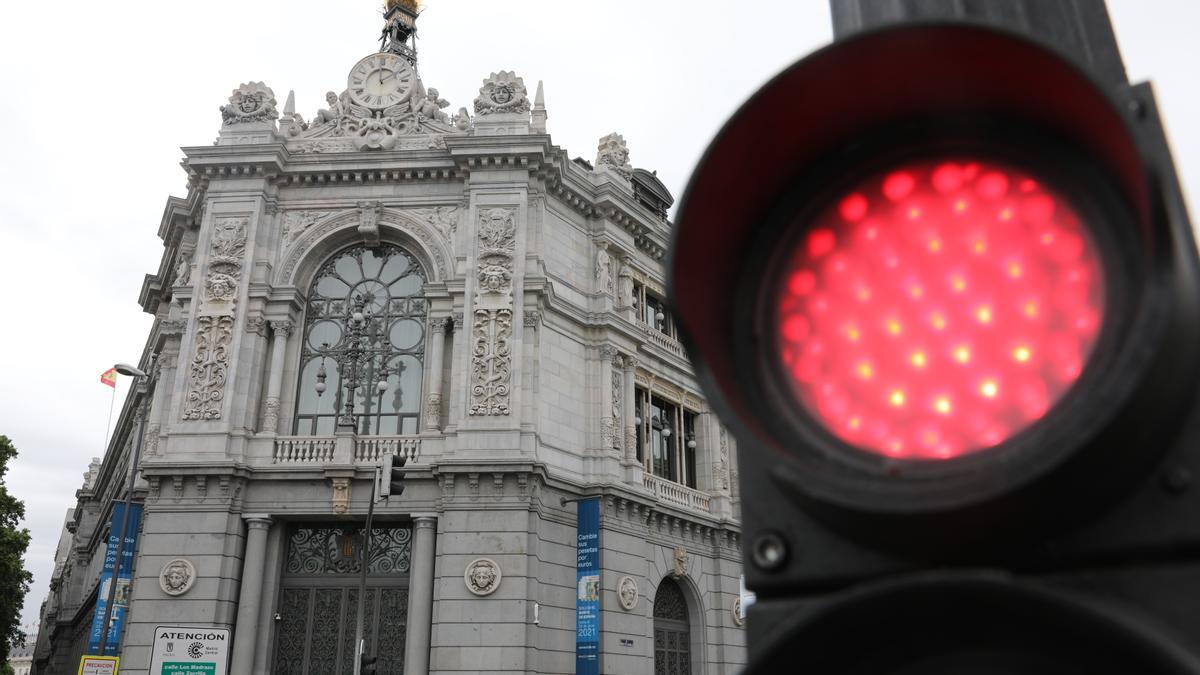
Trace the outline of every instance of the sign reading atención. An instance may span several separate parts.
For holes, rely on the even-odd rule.
[[[155,630],[150,675],[192,674],[197,675],[226,675],[231,642],[230,629],[224,628],[185,626],[158,626]]]

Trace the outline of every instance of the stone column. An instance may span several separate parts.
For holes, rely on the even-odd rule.
[[[273,340],[271,356],[271,368],[269,376],[267,395],[262,425],[262,432],[274,434],[278,432],[278,423],[281,391],[287,341],[294,328],[293,323],[289,320],[269,322],[273,332]]]
[[[622,417],[624,421],[624,458],[622,462],[624,469],[624,478],[626,482],[641,485],[644,468],[638,461],[636,456],[637,450],[635,415],[635,404],[636,396],[635,373],[638,363],[637,359],[632,356],[625,356],[623,360],[624,364],[624,408]]]
[[[428,674],[431,641],[437,518],[430,514],[414,515],[414,532],[409,584],[409,603],[404,665],[404,674],[409,675],[424,675]]]
[[[243,514],[247,527],[247,534],[234,636],[234,645],[230,668],[231,673],[252,673],[255,652],[266,647],[258,644],[258,621],[262,598],[267,534],[272,521],[268,514]]]
[[[622,431],[615,429],[612,389],[612,379],[613,363],[619,352],[614,346],[605,344],[600,347],[601,364],[599,377],[600,389],[600,404],[601,440],[600,446],[604,454],[610,454],[616,445],[614,437]]]
[[[424,430],[434,432],[439,432],[442,407],[442,375],[445,345],[445,333],[450,317],[438,317],[430,319],[431,341],[429,345],[429,369],[428,373],[429,387],[424,414]]]

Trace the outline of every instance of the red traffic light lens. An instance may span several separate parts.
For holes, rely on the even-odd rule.
[[[875,454],[908,459],[949,459],[999,445],[1044,416],[1080,376],[1099,335],[1104,313],[1105,284],[1099,251],[1072,202],[1028,171],[989,159],[956,157],[910,162],[872,176],[836,198],[808,224],[787,260],[777,295],[775,321],[780,358],[795,397],[810,414],[841,441]]]

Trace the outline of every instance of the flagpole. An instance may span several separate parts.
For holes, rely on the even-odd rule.
[[[111,432],[111,422],[114,410],[115,404],[116,387],[113,385],[110,401],[110,408],[104,434],[104,442],[101,450],[102,454],[107,451],[107,445],[109,441],[109,436]]]

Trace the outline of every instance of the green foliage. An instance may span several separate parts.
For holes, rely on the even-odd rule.
[[[7,436],[0,435],[0,663],[7,663],[11,646],[24,640],[24,635],[20,628],[20,617],[25,597],[32,579],[31,573],[25,570],[23,558],[30,542],[30,535],[27,529],[17,529],[25,514],[24,504],[10,495],[3,480],[8,468],[9,461],[16,457],[17,451]]]

